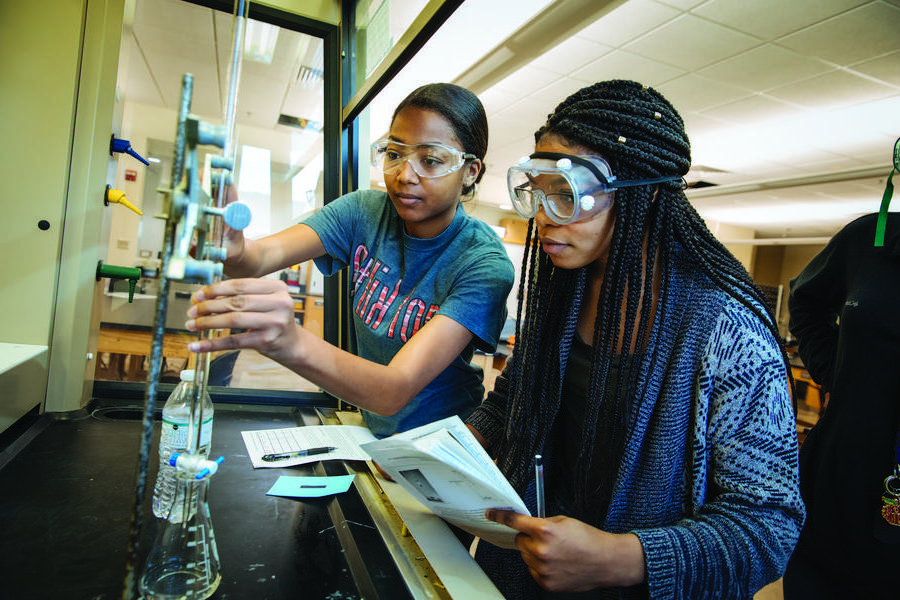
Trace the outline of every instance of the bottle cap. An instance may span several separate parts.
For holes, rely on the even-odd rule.
[[[182,370],[180,373],[180,380],[186,382],[193,382],[195,377],[195,370],[191,369],[187,370]]]

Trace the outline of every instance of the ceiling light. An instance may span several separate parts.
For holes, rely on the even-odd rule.
[[[301,88],[309,90],[315,90],[322,86],[323,80],[323,74],[324,56],[323,52],[324,44],[319,43],[316,48],[313,55],[308,64],[301,64],[296,79]]]
[[[753,225],[826,221],[834,219],[845,219],[858,215],[877,211],[877,202],[869,199],[846,202],[798,203],[723,208],[719,209],[698,210],[704,219],[735,225],[749,226]]]
[[[297,81],[301,88],[308,90],[314,90],[320,86],[323,82],[323,78],[321,69],[317,70],[307,66],[301,66],[298,71]]]
[[[247,20],[246,33],[244,49],[244,57],[247,59],[267,64],[271,64],[273,57],[279,31],[278,27],[265,23],[252,20]]]
[[[322,131],[322,123],[308,119],[293,116],[281,113],[278,118],[277,124],[303,130]]]
[[[697,162],[727,171],[738,172],[768,162],[795,164],[804,160],[809,163],[826,153],[841,156],[853,148],[868,148],[872,140],[895,137],[894,122],[900,106],[900,97],[892,97],[883,100],[831,111],[814,111],[761,123],[726,128],[692,138],[692,158]],[[889,158],[889,151],[885,151],[885,159]]]

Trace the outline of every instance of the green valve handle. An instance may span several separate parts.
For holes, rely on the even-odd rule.
[[[121,279],[128,280],[129,284],[129,303],[133,302],[133,297],[136,285],[142,276],[141,268],[106,265],[99,261],[96,272],[96,280],[98,281],[104,277],[114,279]]]

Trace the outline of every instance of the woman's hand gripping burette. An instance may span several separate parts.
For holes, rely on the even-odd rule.
[[[200,352],[251,348],[282,364],[293,364],[299,361],[296,355],[304,346],[303,342],[304,336],[313,336],[294,321],[294,303],[285,284],[281,280],[265,279],[228,279],[208,285],[195,292],[191,299],[193,304],[188,313],[189,319],[185,326],[189,331],[242,329],[247,331],[193,342],[189,346],[189,351]]]

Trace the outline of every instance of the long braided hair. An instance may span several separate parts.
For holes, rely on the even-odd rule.
[[[665,320],[666,286],[659,290],[658,303],[654,299],[654,281],[666,281],[669,257],[680,246],[700,270],[725,291],[747,307],[766,325],[777,341],[781,336],[762,294],[740,262],[714,237],[684,194],[681,179],[664,183],[617,189],[612,204],[614,223],[595,321],[581,455],[576,464],[572,492],[580,512],[588,508],[577,504],[595,492],[608,503],[642,373],[650,367],[641,363],[652,358],[645,351],[654,319]],[[588,277],[585,267],[570,270],[557,268],[539,248],[533,218],[529,224],[519,290],[515,356],[511,366],[506,430],[498,448],[498,462],[515,486],[523,489],[530,465],[516,456],[534,456],[548,441],[562,383],[555,361],[563,340],[572,340],[575,319],[568,313],[579,308],[571,299],[581,297]],[[563,101],[535,134],[536,143],[546,136],[587,148],[606,159],[619,181],[686,175],[690,167],[690,146],[681,117],[668,101],[656,91],[631,81],[613,80],[586,87]],[[623,355],[630,355],[632,368],[624,370],[607,396],[609,369],[620,346]],[[599,458],[600,490],[586,490],[592,460]]]

